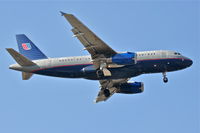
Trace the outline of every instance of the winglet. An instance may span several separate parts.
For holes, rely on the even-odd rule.
[[[61,11],[60,10],[61,16],[63,16],[67,13],[65,13]]]

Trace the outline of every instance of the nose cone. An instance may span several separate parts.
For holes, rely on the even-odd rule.
[[[184,62],[185,62],[186,67],[190,67],[193,63],[193,61],[191,59],[187,58],[186,58]]]

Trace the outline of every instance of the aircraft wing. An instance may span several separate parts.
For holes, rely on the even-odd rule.
[[[98,94],[98,95],[95,100],[96,104],[98,102],[105,101],[109,98],[115,93],[117,92],[117,88],[114,86],[124,83],[125,83],[130,79],[117,79],[115,80],[99,80],[100,84],[101,84],[101,88]]]
[[[66,18],[73,28],[72,31],[74,33],[74,37],[77,37],[79,40],[84,46],[87,51],[91,54],[93,60],[94,59],[101,57],[110,57],[115,54],[117,53],[111,48],[97,36],[88,28],[80,21],[74,16],[74,15],[61,12],[62,15]]]

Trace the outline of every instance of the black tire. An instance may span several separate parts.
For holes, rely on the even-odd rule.
[[[166,76],[164,79],[163,77],[163,82],[166,83],[168,82],[168,78]]]
[[[98,70],[96,73],[99,78],[103,77],[104,75],[102,70]]]
[[[107,89],[104,90],[104,95],[107,97],[111,96],[110,95],[110,91]]]

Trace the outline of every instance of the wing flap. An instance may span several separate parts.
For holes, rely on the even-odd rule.
[[[73,38],[74,37],[77,37],[82,44],[84,45],[85,49],[86,50],[91,54],[93,58],[96,58],[97,54],[98,56],[98,51],[96,50],[96,46],[91,43],[90,44],[90,40],[89,42],[85,36],[84,37],[85,34],[79,31],[78,30],[77,28],[73,28],[72,31],[74,34]]]

